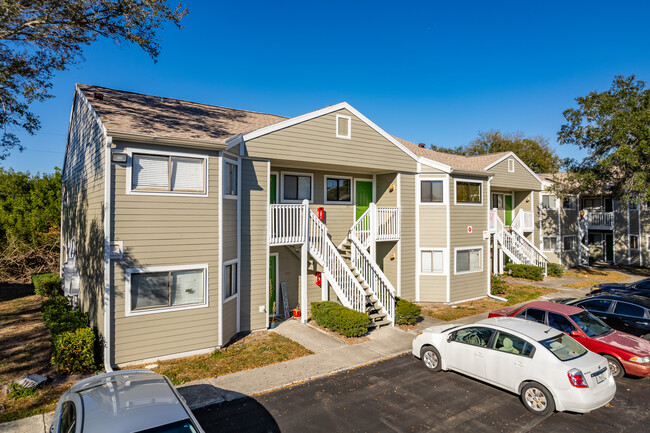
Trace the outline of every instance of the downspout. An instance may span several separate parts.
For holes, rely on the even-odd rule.
[[[104,177],[105,181],[104,196],[104,296],[103,300],[104,304],[104,367],[107,373],[113,371],[111,363],[112,355],[111,349],[112,345],[111,320],[113,315],[111,307],[111,273],[110,242],[112,237],[111,228],[111,216],[112,212],[111,191],[112,180],[111,171],[111,157],[112,137],[106,135],[105,140],[105,170]]]
[[[487,241],[487,254],[489,257],[490,245],[492,236],[489,232],[490,220],[491,196],[491,181],[493,178],[493,176],[489,176],[487,183],[487,200],[486,198],[487,206],[487,221],[488,233],[489,235]],[[507,299],[491,294],[491,281],[492,273],[490,269],[490,260],[488,260],[487,285],[487,296],[498,301],[507,302]],[[491,262],[494,265],[494,258]],[[493,241],[496,242],[496,239]],[[514,193],[513,198],[514,200]]]

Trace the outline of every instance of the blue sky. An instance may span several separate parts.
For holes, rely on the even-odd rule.
[[[650,12],[650,2],[602,1],[567,2],[475,1],[456,2],[416,1],[302,2],[186,2],[190,12],[183,22],[184,30],[168,27],[161,33],[162,52],[156,64],[140,49],[102,40],[85,49],[85,61],[54,77],[53,99],[33,106],[42,121],[42,129],[34,138],[20,133],[26,150],[0,162],[1,166],[21,171],[48,172],[63,164],[66,136],[74,86],[77,82],[288,116],[294,116],[345,100],[388,132],[412,141],[451,147],[468,143],[482,130],[521,131],[529,136],[544,135],[563,158],[584,156],[577,148],[556,145],[556,134],[563,122],[562,111],[575,106],[574,97],[608,89],[615,75],[636,74],[639,79],[650,80],[650,26],[646,23]]]

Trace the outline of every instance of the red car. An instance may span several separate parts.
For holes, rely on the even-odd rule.
[[[571,336],[589,350],[602,355],[608,360],[611,373],[614,377],[621,377],[626,373],[630,375],[643,377],[650,376],[650,342],[635,336],[615,330],[584,309],[557,303],[544,301],[535,301],[516,308],[510,307],[492,311],[488,317],[512,316],[541,323],[559,330]]]

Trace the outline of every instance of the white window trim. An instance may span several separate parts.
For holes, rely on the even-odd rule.
[[[311,178],[310,184],[311,186],[311,190],[309,204],[314,202],[314,173],[296,172],[287,172],[283,171],[280,175],[280,203],[303,203],[303,199],[299,200],[284,199],[284,183],[285,185],[284,179],[285,175],[308,176]]]
[[[505,211],[505,196],[508,195],[512,195],[500,192],[491,192],[490,197],[490,210],[501,210]],[[503,207],[499,208],[497,202],[497,207],[493,207],[493,205],[492,200],[494,195],[500,196],[502,201]]]
[[[558,248],[558,236],[542,236],[542,243],[541,248],[542,246],[542,252],[553,252],[553,253],[557,252]],[[544,246],[544,239],[547,238],[555,238],[556,242],[556,246],[555,249],[549,250],[545,249]]]
[[[197,264],[195,265],[166,266],[139,268],[129,268],[125,270],[125,317],[174,312],[192,309],[205,308],[209,306],[208,295],[208,264]],[[131,310],[131,275],[137,273],[169,272],[191,270],[199,270],[203,270],[204,280],[204,302],[201,304],[196,304],[184,306],[174,307],[159,308],[137,311]]]
[[[209,159],[208,155],[202,154],[184,152],[152,150],[145,148],[129,148],[124,150],[128,156],[128,160],[126,166],[126,183],[125,187],[127,195],[171,196],[186,197],[208,197],[209,193],[209,183],[208,179],[209,167]],[[133,154],[139,154],[159,156],[184,157],[190,158],[203,159],[204,177],[203,175],[204,185],[204,193],[184,192],[185,193],[171,191],[167,192],[163,191],[145,191],[132,189],[132,176]]]
[[[349,116],[337,114],[336,117],[336,126],[335,124],[336,130],[336,137],[339,138],[347,139],[351,139],[351,117]],[[338,125],[339,127],[339,120],[340,118],[349,120],[348,121],[348,134],[347,136],[339,134]]]
[[[567,251],[571,252],[572,251],[576,251],[577,241],[577,236],[575,235],[563,235],[562,238],[562,247],[563,251]],[[565,245],[564,240],[566,238],[570,238],[570,237],[574,238],[574,248],[572,249],[565,249],[564,246]]]
[[[629,245],[630,249],[635,251],[640,250],[641,245],[640,244],[639,234],[630,234],[629,237],[628,242],[629,240]],[[635,248],[632,247],[632,241],[631,243],[632,237],[636,237],[637,239],[637,247]]]
[[[348,205],[353,204],[354,199],[355,195],[355,182],[353,177],[349,176],[339,175],[325,174],[323,178],[323,200],[324,204],[328,204],[337,205],[337,204]],[[345,179],[350,181],[350,201],[327,201],[327,178],[334,179]],[[313,190],[313,184],[312,187]]]
[[[480,207],[484,205],[483,201],[483,197],[484,191],[483,181],[479,180],[472,179],[458,178],[454,178],[454,205],[465,206],[475,206]],[[480,203],[466,203],[457,201],[457,182],[463,182],[476,183],[480,185],[481,187],[480,195],[481,201]]]
[[[483,272],[484,265],[483,264],[485,258],[484,255],[484,246],[480,245],[482,246],[478,246],[458,247],[454,248],[454,275],[459,275]],[[457,263],[458,265],[457,256],[457,252],[460,251],[471,250],[476,249],[481,249],[480,268],[479,270],[460,271],[462,272],[457,271]]]
[[[449,190],[448,183],[448,176],[434,176],[420,175],[418,183],[416,188],[417,190],[417,202],[419,205],[430,206],[446,206],[448,203]],[[424,181],[442,181],[443,185],[443,200],[440,202],[422,202],[421,197],[421,183]]]
[[[229,301],[237,298],[239,294],[240,290],[240,271],[239,273],[240,268],[238,259],[234,259],[227,261],[223,262],[222,267],[221,273],[222,273],[221,277],[223,282],[223,295],[224,297],[223,302],[224,304]],[[237,264],[237,271],[236,275],[237,281],[237,292],[229,297],[226,298],[225,275],[225,271],[226,267],[233,264]]]
[[[508,160],[508,172],[513,173],[515,172],[515,160],[511,158],[509,159]]]
[[[419,266],[417,270],[418,274],[422,276],[447,276],[448,274],[450,260],[449,259],[449,252],[448,248],[444,247],[419,247]],[[423,251],[438,251],[443,253],[443,272],[422,272],[421,255]]]
[[[239,180],[240,174],[239,161],[223,157],[223,178],[221,181],[223,185],[222,190],[224,198],[237,200],[240,192],[239,189],[239,184],[240,184]],[[227,164],[231,164],[237,166],[237,195],[226,194],[226,184],[225,177],[227,174]]]
[[[649,251],[650,251],[650,234],[648,235],[646,235],[646,250]]]
[[[553,194],[545,193],[541,193],[540,196],[540,200],[539,204],[542,209],[546,210],[550,210],[557,211],[561,205],[561,203],[558,203],[559,201],[557,197]],[[551,208],[545,207],[543,205],[543,197],[546,196],[553,197],[555,200],[555,208]]]

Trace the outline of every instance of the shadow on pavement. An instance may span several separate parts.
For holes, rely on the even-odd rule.
[[[231,432],[235,433],[240,432],[261,433],[280,432],[281,430],[273,417],[264,406],[252,397],[245,397],[192,411],[206,433],[223,432]]]

